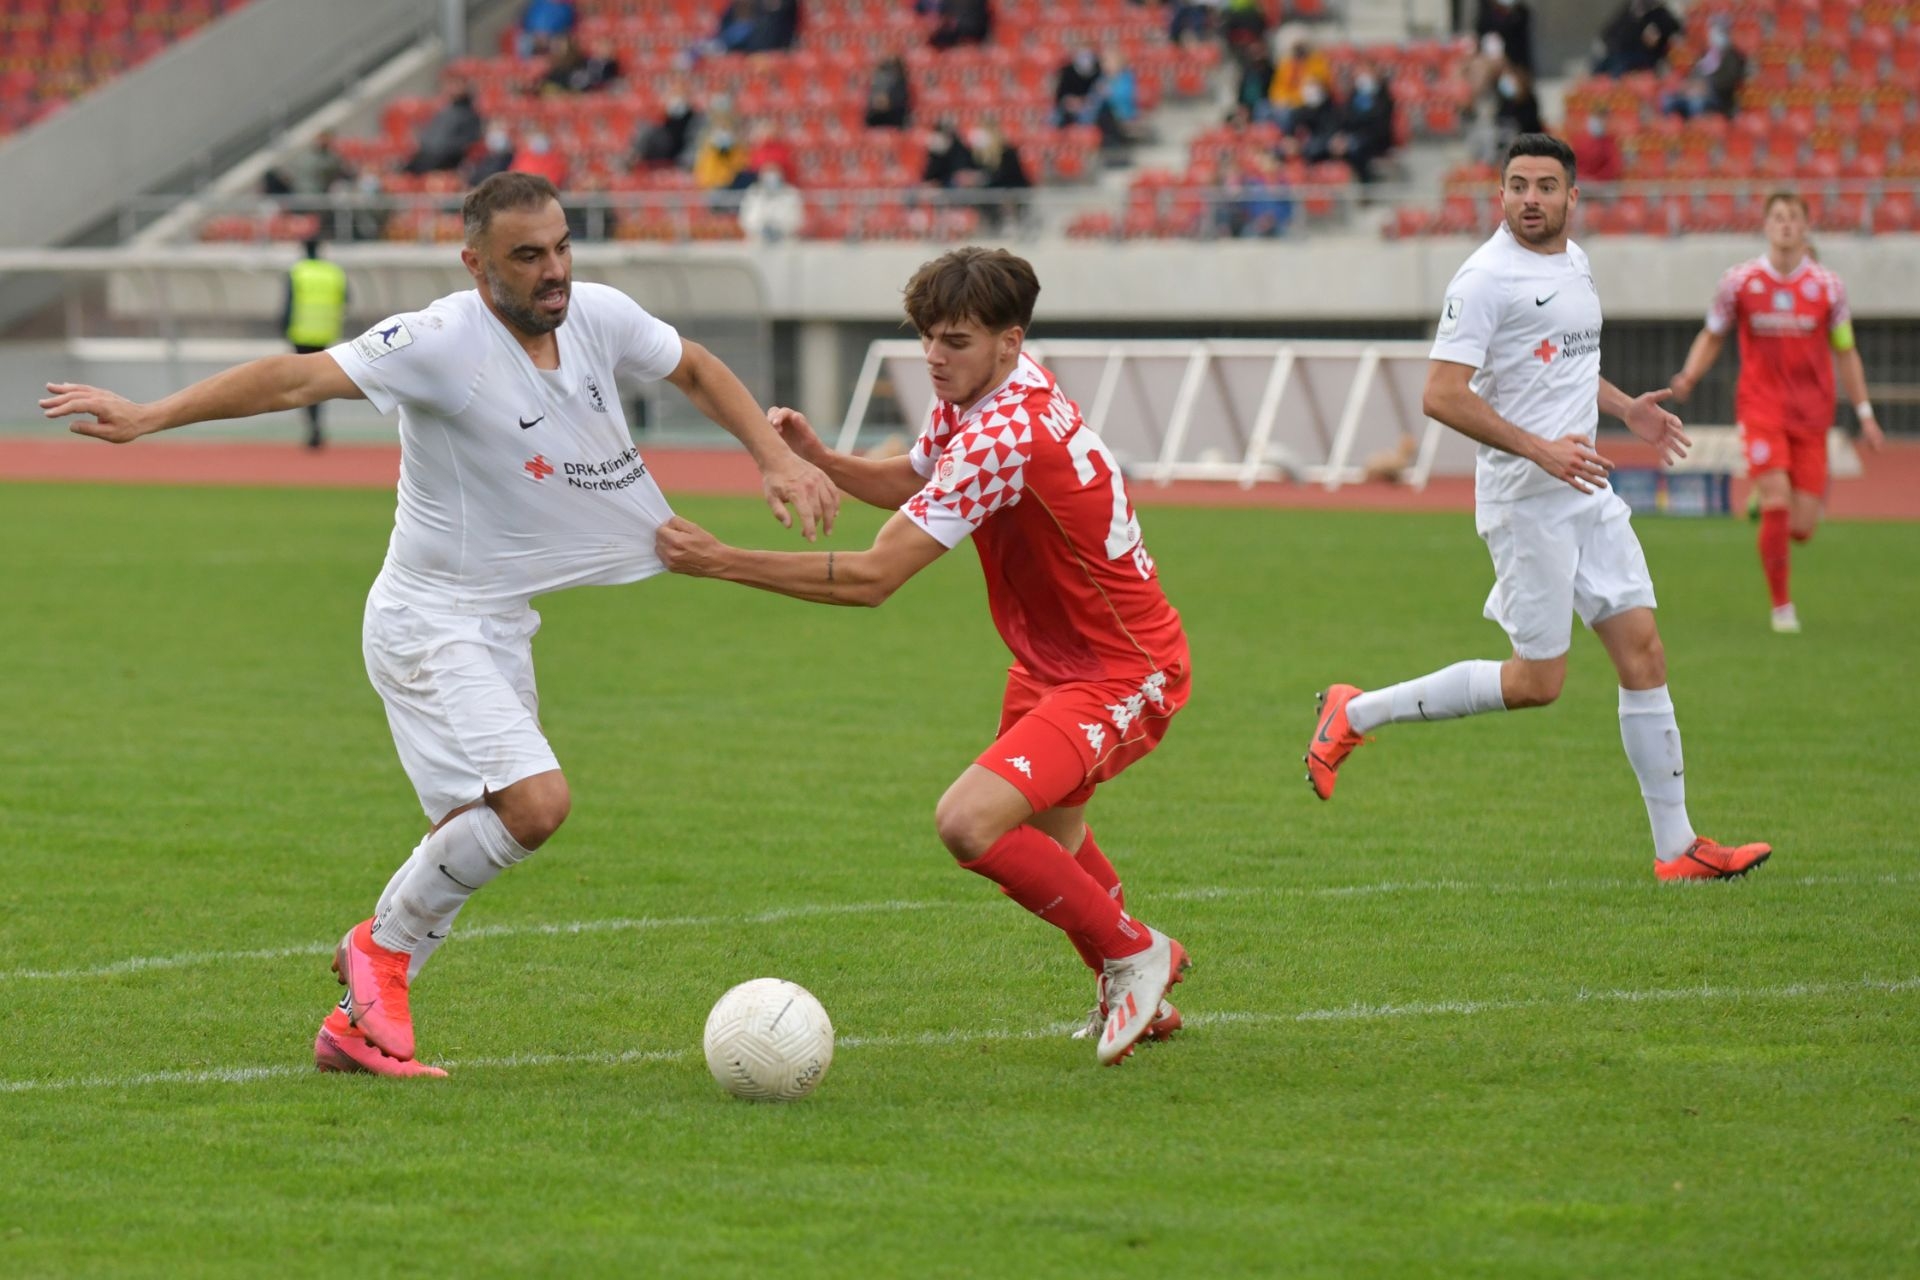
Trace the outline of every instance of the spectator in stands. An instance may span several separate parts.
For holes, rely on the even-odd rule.
[[[1222,36],[1230,48],[1245,43],[1263,43],[1267,35],[1267,16],[1263,0],[1226,0],[1220,22]]]
[[[1140,116],[1139,88],[1138,75],[1122,50],[1116,47],[1108,49],[1101,60],[1105,69],[1104,88],[1107,104],[1121,133],[1131,138]]]
[[[1597,73],[1616,77],[1635,72],[1656,70],[1665,62],[1672,39],[1681,29],[1680,21],[1662,0],[1628,0],[1602,30],[1600,37],[1601,52],[1593,67]]]
[[[949,121],[941,121],[928,138],[926,156],[921,179],[923,185],[949,190],[958,185],[966,185],[969,180],[962,175],[979,172],[979,163],[959,136],[956,127]]]
[[[1365,183],[1374,180],[1373,164],[1393,151],[1395,106],[1389,85],[1380,77],[1377,67],[1369,63],[1361,63],[1355,72],[1345,101],[1342,105],[1337,130],[1329,146],[1329,155],[1348,164],[1358,181]]]
[[[983,221],[990,230],[999,231],[1007,221],[1020,222],[1025,218],[1028,203],[1016,193],[1031,189],[1033,184],[1017,145],[1007,141],[997,127],[990,123],[974,129],[969,136],[970,149],[979,167],[981,175],[980,186],[988,191],[1006,193],[998,200],[984,204],[981,209]]]
[[[783,170],[775,164],[762,169],[743,194],[739,216],[742,229],[750,239],[770,244],[789,239],[799,234],[805,215],[804,203],[799,191],[787,184]]]
[[[991,32],[992,19],[989,0],[938,0],[933,11],[939,14],[939,19],[930,37],[930,44],[937,49],[946,49],[962,44],[980,44],[986,42]]]
[[[565,155],[555,148],[547,135],[541,132],[533,132],[527,136],[525,147],[516,150],[510,170],[544,177],[558,189],[565,189],[569,175],[570,167]]]
[[[742,175],[736,178],[734,185],[744,189],[769,170],[778,170],[784,183],[787,175],[797,172],[797,158],[791,144],[781,137],[775,120],[764,118],[755,121],[749,132],[749,143]]]
[[[1620,180],[1624,175],[1625,168],[1623,155],[1617,143],[1607,131],[1604,117],[1596,114],[1588,117],[1583,133],[1568,139],[1575,155],[1576,173],[1582,183],[1608,183]]]
[[[911,91],[908,72],[903,58],[897,52],[883,60],[874,68],[869,85],[864,121],[867,128],[905,128],[911,119]]]
[[[414,174],[456,170],[474,145],[482,139],[484,132],[483,121],[473,103],[471,91],[463,86],[456,91],[451,99],[422,126],[417,137],[417,149],[404,167],[406,172]]]
[[[1332,67],[1325,54],[1315,49],[1303,34],[1291,40],[1286,54],[1275,65],[1269,87],[1266,118],[1274,120],[1285,131],[1293,131],[1292,116],[1302,107],[1305,87],[1308,83],[1318,83],[1323,89],[1334,82]]]
[[[685,159],[694,132],[700,123],[700,118],[686,96],[683,88],[675,88],[667,101],[660,120],[649,124],[643,123],[636,132],[629,159],[630,167],[657,166],[678,166]]]
[[[1497,100],[1495,118],[1507,138],[1525,133],[1538,133],[1543,131],[1538,105],[1529,78],[1524,73],[1510,70],[1501,76],[1496,85]]]
[[[1324,85],[1316,80],[1309,80],[1301,88],[1300,104],[1290,115],[1290,125],[1286,130],[1299,144],[1306,159],[1320,161],[1330,157],[1334,140],[1340,132],[1343,121],[1342,107]]]
[[[323,195],[352,179],[353,171],[334,150],[334,134],[324,130],[307,146],[295,152],[262,177],[263,194],[310,197]]]
[[[1533,12],[1526,0],[1480,0],[1474,31],[1484,46],[1485,38],[1491,34],[1500,36],[1501,55],[1509,65],[1530,75],[1535,71],[1532,28]]]
[[[1239,76],[1232,114],[1245,113],[1249,119],[1266,118],[1271,114],[1269,94],[1276,67],[1266,41],[1234,47],[1232,54],[1238,66]]]
[[[744,154],[730,128],[721,127],[708,130],[696,153],[692,171],[695,185],[704,190],[713,191],[731,189],[744,167]]]
[[[570,36],[576,27],[578,19],[576,7],[572,0],[530,0],[522,14],[516,39],[517,51],[521,57],[530,57],[542,52],[558,37]]]
[[[556,37],[551,47],[548,69],[540,84],[543,93],[580,94],[599,90],[620,76],[619,64],[614,58],[586,54],[570,36]]]
[[[1711,111],[1731,118],[1735,113],[1738,93],[1747,76],[1748,64],[1745,56],[1732,42],[1729,26],[1724,17],[1716,17],[1709,27],[1707,50],[1691,68],[1681,89],[1665,96],[1662,105],[1664,112],[1688,118]]]
[[[729,0],[722,10],[713,36],[697,51],[708,54],[740,53],[748,51],[755,39],[761,15],[759,0]]]
[[[1171,0],[1172,11],[1168,35],[1169,42],[1175,44],[1202,42],[1211,35],[1215,24],[1215,12],[1222,7],[1223,0]]]
[[[353,208],[349,218],[349,227],[352,239],[359,241],[378,241],[384,238],[390,215],[385,203],[381,176],[370,169],[361,173],[355,183]]]
[[[792,48],[798,36],[799,16],[798,0],[760,0],[753,33],[747,52],[785,51]]]
[[[503,125],[495,124],[488,128],[484,141],[485,151],[470,162],[462,173],[468,187],[474,187],[487,178],[511,168],[515,157],[515,149],[508,131]]]
[[[1280,161],[1269,152],[1256,149],[1242,153],[1246,158],[1243,164],[1227,178],[1226,189],[1229,194],[1216,211],[1220,230],[1234,237],[1274,237],[1283,234],[1290,223],[1294,210]]]
[[[1057,127],[1078,123],[1089,124],[1097,123],[1103,111],[1109,114],[1104,72],[1099,58],[1092,49],[1083,47],[1073,52],[1069,59],[1057,69],[1051,122]]]

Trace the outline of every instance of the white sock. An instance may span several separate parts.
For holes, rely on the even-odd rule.
[[[1650,690],[1619,689],[1619,714],[1623,746],[1638,779],[1651,824],[1657,860],[1670,861],[1684,854],[1696,838],[1685,807],[1684,764],[1681,741],[1668,689],[1665,685]]]
[[[1501,662],[1476,660],[1459,662],[1429,675],[1356,696],[1347,705],[1348,722],[1356,733],[1367,733],[1381,724],[1449,719],[1506,709],[1501,689]]]
[[[388,885],[377,908],[372,934],[377,945],[415,955],[410,979],[434,948],[444,939],[456,915],[472,893],[527,856],[489,805],[481,804],[454,817],[424,840]]]

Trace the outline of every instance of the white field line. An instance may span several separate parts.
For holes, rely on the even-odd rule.
[[[1424,1001],[1389,1004],[1356,1004],[1291,1012],[1229,1011],[1190,1014],[1185,1020],[1188,1027],[1366,1022],[1423,1017],[1470,1017],[1529,1009],[1570,1008],[1611,1003],[1724,1002],[1813,999],[1854,994],[1894,994],[1920,990],[1920,976],[1901,979],[1864,978],[1853,982],[1805,983],[1765,987],[1701,986],[1637,990],[1579,990],[1564,996],[1511,999]],[[310,1065],[279,1065],[164,1071],[133,1074],[0,1081],[0,1094],[101,1089],[127,1089],[166,1084],[239,1084],[312,1075]],[[617,1066],[681,1061],[698,1057],[692,1048],[586,1053],[546,1053],[483,1057],[437,1063],[451,1071],[510,1069],[551,1066]],[[1025,1041],[1063,1037],[1080,1024],[1072,1022],[1025,1029],[960,1030],[840,1037],[835,1044],[839,1050],[927,1047],[993,1041]]]
[[[1152,894],[1154,902],[1204,901],[1246,898],[1328,900],[1414,894],[1476,894],[1490,896],[1526,896],[1559,893],[1636,891],[1666,893],[1699,891],[1699,884],[1661,885],[1649,878],[1557,879],[1501,883],[1454,880],[1388,881],[1342,886],[1298,887],[1248,886],[1190,888]],[[450,941],[462,943],[487,939],[776,924],[790,920],[849,915],[886,915],[917,911],[977,909],[995,903],[991,898],[956,900],[889,900],[833,904],[810,904],[739,915],[617,918],[550,923],[518,923],[477,926],[459,930]],[[0,972],[0,984],[36,981],[65,981],[222,964],[330,955],[337,944],[322,942],[265,948],[134,957],[95,965],[60,969],[23,968]],[[1763,883],[1798,887],[1920,884],[1920,872],[1901,875],[1767,877]]]

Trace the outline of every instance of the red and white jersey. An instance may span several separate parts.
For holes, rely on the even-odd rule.
[[[1744,424],[1824,432],[1832,425],[1835,413],[1835,380],[1831,342],[1834,331],[1851,322],[1845,289],[1837,275],[1808,258],[1782,277],[1764,255],[1731,268],[1723,275],[1707,319],[1707,330],[1721,336],[1737,326],[1741,366],[1736,393],[1736,417]]]
[[[1160,587],[1117,461],[1044,368],[1023,353],[1008,379],[965,413],[955,404],[938,400],[908,457],[927,485],[900,508],[906,516],[947,547],[971,536],[980,555],[994,624],[1019,664],[1039,680],[1057,684],[1148,675],[1183,657],[1186,643],[1180,619]]]

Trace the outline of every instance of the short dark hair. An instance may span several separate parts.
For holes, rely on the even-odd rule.
[[[1560,138],[1544,133],[1523,133],[1514,138],[1508,148],[1501,170],[1504,179],[1507,168],[1515,159],[1523,157],[1539,157],[1557,160],[1563,166],[1568,184],[1573,185],[1577,180],[1575,155],[1570,145]]]
[[[1796,192],[1782,189],[1769,193],[1763,207],[1763,216],[1770,213],[1774,204],[1784,202],[1797,206],[1803,216],[1810,216],[1810,211],[1806,200]]]
[[[463,203],[464,235],[470,245],[487,233],[495,214],[509,210],[527,210],[541,208],[549,201],[558,201],[559,195],[552,182],[542,176],[510,171],[506,171],[490,176],[469,192]]]
[[[967,245],[921,265],[904,289],[904,307],[917,332],[925,335],[941,324],[975,321],[995,332],[1019,325],[1024,330],[1030,325],[1040,286],[1031,263],[1003,249]]]

